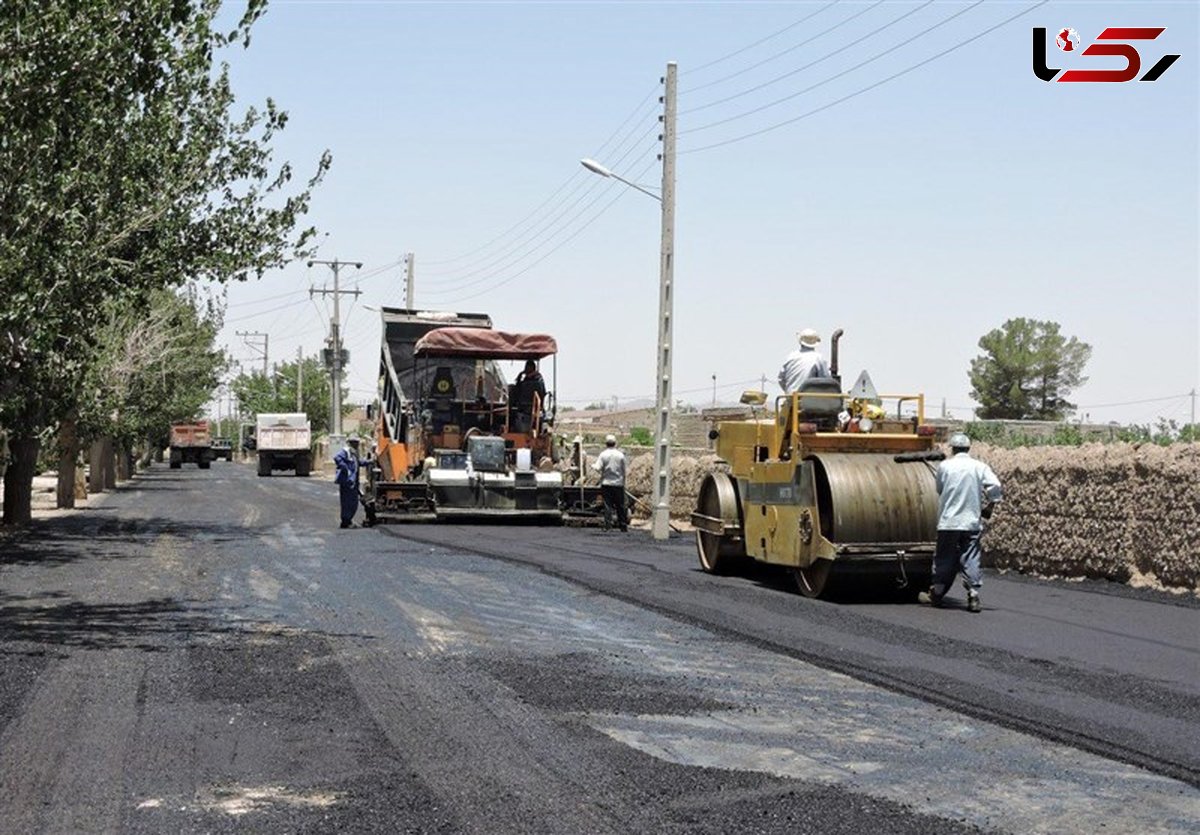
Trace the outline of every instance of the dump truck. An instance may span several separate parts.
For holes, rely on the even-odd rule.
[[[191,422],[177,422],[171,424],[169,434],[169,468],[180,469],[183,463],[194,463],[201,469],[209,469],[213,457],[211,449],[211,435],[208,421],[203,420]]]
[[[554,418],[553,387],[507,382],[498,363],[509,359],[537,364],[556,355],[557,345],[550,335],[497,331],[486,314],[384,308],[382,312],[383,336],[379,374],[380,388],[374,455],[369,466],[364,502],[368,524],[380,521],[516,518],[528,521],[561,522],[563,517],[563,475],[545,465],[555,457],[552,432]]]
[[[879,395],[865,371],[850,392],[843,392],[837,364],[838,329],[832,339],[830,377],[810,377],[797,392],[780,395],[768,406],[764,392],[749,392],[743,396],[744,415],[716,421],[710,436],[729,471],[710,473],[702,482],[693,516],[700,567],[712,575],[728,572],[747,559],[790,569],[799,591],[807,597],[825,597],[847,590],[889,587],[914,596],[929,585],[935,544],[938,500],[934,476],[935,462],[944,456],[934,448],[935,427],[925,424],[923,394]]]
[[[312,456],[311,445],[311,425],[306,413],[264,413],[258,415],[256,421],[256,448],[258,459],[258,476],[263,477],[270,476],[274,470],[293,470],[296,476],[307,477],[311,471]]]

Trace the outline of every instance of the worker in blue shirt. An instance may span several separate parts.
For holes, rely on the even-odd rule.
[[[354,527],[353,520],[358,508],[359,500],[359,440],[356,436],[347,439],[346,445],[333,458],[336,468],[335,482],[338,484],[341,516],[341,529]]]
[[[989,466],[969,456],[970,440],[966,434],[959,432],[950,437],[951,456],[939,465],[935,480],[940,499],[936,549],[933,561],[933,574],[930,589],[918,595],[921,602],[938,606],[952,584],[957,573],[961,572],[966,590],[968,611],[975,613],[982,611],[979,593],[982,583],[981,563],[982,553],[980,541],[984,520],[989,518],[995,505],[1002,499],[1002,489],[998,478]]]

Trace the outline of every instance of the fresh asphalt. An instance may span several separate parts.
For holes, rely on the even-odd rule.
[[[548,527],[404,525],[338,531],[336,487],[321,478],[256,477],[251,467],[217,461],[209,471],[156,467],[84,512],[41,522],[28,532],[0,540],[0,830],[7,832],[726,832],[1185,831],[1200,829],[1200,610],[1195,600],[1097,583],[1064,583],[988,575],[982,613],[920,607],[899,595],[812,602],[793,593],[786,573],[754,568],[723,578],[699,572],[690,536],[656,544],[646,533]]]

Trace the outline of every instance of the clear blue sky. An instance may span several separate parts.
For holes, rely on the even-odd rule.
[[[578,159],[594,156],[631,179],[658,187],[656,95],[668,60],[680,66],[674,384],[678,399],[709,403],[715,373],[719,399],[729,400],[763,373],[771,382],[801,328],[845,329],[841,360],[847,384],[865,367],[881,391],[924,391],[936,412],[944,398],[954,416],[969,417],[967,369],[981,335],[1013,316],[1052,320],[1094,347],[1086,384],[1073,397],[1092,421],[1188,420],[1188,391],[1200,385],[1198,10],[1197,2],[1022,2],[440,3],[273,0],[247,51],[230,52],[235,91],[247,107],[272,96],[292,117],[276,149],[304,175],[328,147],[334,164],[307,217],[324,235],[319,257],[363,261],[360,299],[343,307],[352,399],[365,402],[373,394],[381,329],[369,306],[404,304],[402,254],[415,252],[417,306],[488,312],[502,329],[551,332],[559,338],[558,383],[562,403],[650,396],[654,388],[660,210],[657,201],[581,169]],[[294,264],[256,283],[231,287],[224,342],[243,361],[252,358],[234,330],[268,331],[272,361],[318,350],[325,338],[329,312],[308,300],[307,287],[329,282],[328,269]],[[1107,26],[1166,26],[1160,39],[1140,45],[1144,71],[1165,52],[1183,55],[1156,83],[1092,84],[1044,83],[1031,72],[1031,28],[1076,28],[1085,47]],[[1049,42],[1048,57],[1061,68],[1118,68],[1123,61],[1063,53]],[[1030,12],[894,80],[866,89],[1029,8]]]

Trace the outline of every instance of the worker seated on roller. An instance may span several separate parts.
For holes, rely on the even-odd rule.
[[[830,372],[828,364],[816,347],[820,341],[820,336],[814,329],[804,329],[798,333],[799,348],[788,355],[778,375],[778,381],[781,388],[785,393],[793,393],[799,391],[803,382],[812,377],[830,378]]]
[[[539,412],[545,399],[546,391],[544,380],[534,360],[527,360],[524,369],[519,375],[513,387],[511,407],[512,415],[512,432],[529,432],[533,426],[535,404]]]

